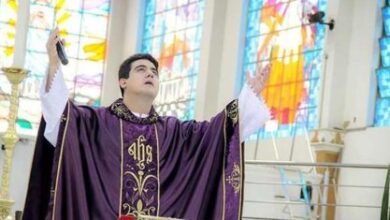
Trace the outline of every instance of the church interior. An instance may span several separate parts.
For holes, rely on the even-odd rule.
[[[69,61],[62,69],[71,100],[78,105],[107,106],[121,96],[118,84],[118,69],[123,60],[137,52],[150,53],[160,61],[160,89],[154,105],[159,115],[171,115],[183,120],[208,120],[222,110],[232,100],[237,98],[246,80],[246,72],[253,73],[259,65],[271,64],[270,76],[261,95],[273,116],[263,128],[253,133],[245,142],[245,175],[242,219],[294,219],[349,220],[388,219],[388,213],[390,149],[390,0],[245,0],[235,1],[213,0],[0,0],[0,172],[1,176],[0,203],[0,219],[19,219],[24,207],[35,143],[42,113],[39,91],[47,71],[48,60],[46,42],[51,31],[58,26]]]

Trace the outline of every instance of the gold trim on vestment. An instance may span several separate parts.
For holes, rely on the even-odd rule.
[[[122,119],[119,118],[120,126],[120,153],[121,157],[120,162],[120,181],[119,204],[119,209],[118,216],[121,216],[122,214],[121,209],[122,211],[122,199],[123,181],[123,154],[124,150],[123,133],[123,124]]]
[[[157,202],[157,211],[156,216],[159,216],[160,202],[160,174],[159,176],[160,171],[160,167],[159,163],[160,159],[159,152],[160,147],[158,134],[157,129],[157,127],[155,123],[154,125],[156,138],[157,144],[157,176],[158,187]]]
[[[227,112],[225,108],[224,123],[223,131],[224,139],[223,157],[222,173],[223,195],[223,200],[222,205],[223,203],[222,214],[222,218],[220,219],[224,220],[225,218],[225,212],[226,194],[225,177],[225,171],[226,155],[227,141],[226,126],[228,113]]]
[[[239,141],[239,151],[240,165],[237,172],[239,172],[240,183],[238,187],[239,191],[239,201],[238,220],[242,219],[242,211],[243,203],[244,177],[244,166],[245,166],[243,162],[244,158],[244,143],[241,142],[240,128],[240,126],[238,130],[239,132],[239,137],[238,135]],[[235,100],[235,105],[232,107],[237,109],[233,112],[235,112],[236,124],[237,122],[236,126],[237,126],[241,125],[239,123],[240,118],[239,117],[239,104],[238,100]]]
[[[68,100],[67,107],[67,118],[64,131],[62,138],[60,153],[57,170],[56,177],[55,187],[54,192],[53,205],[52,216],[51,220],[55,218],[56,204],[57,190],[59,177],[62,163],[63,152],[64,148],[65,142],[68,126],[70,119],[70,104],[71,104]]]
[[[239,159],[240,165],[233,163],[233,169],[228,179],[225,179],[225,157],[227,157],[226,152],[226,148],[228,147],[226,131],[226,124],[229,119],[232,121],[232,127],[239,126],[239,111],[238,100],[235,100],[229,104],[225,110],[224,134],[225,147],[224,150],[224,168],[223,166],[224,174],[223,178],[224,186],[223,184],[224,196],[224,206],[226,201],[225,188],[225,181],[228,181],[231,186],[233,187],[235,194],[239,194],[238,213],[238,219],[241,219],[242,215],[243,191],[243,175],[244,177],[243,168],[243,148],[244,144],[241,145],[241,138],[239,133]],[[225,213],[223,213],[223,220],[225,216]]]

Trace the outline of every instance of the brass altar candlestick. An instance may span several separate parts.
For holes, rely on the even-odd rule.
[[[8,119],[9,121],[7,130],[2,138],[4,143],[5,148],[5,152],[3,164],[3,169],[1,182],[0,203],[0,219],[4,219],[10,215],[14,201],[9,198],[9,184],[11,175],[13,154],[14,148],[19,139],[16,130],[16,123],[19,101],[18,92],[19,85],[24,78],[25,78],[29,71],[24,69],[10,67],[12,68],[2,68],[2,70],[5,74],[12,85],[12,89],[10,103],[10,107]]]

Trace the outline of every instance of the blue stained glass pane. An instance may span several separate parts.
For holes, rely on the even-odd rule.
[[[384,24],[385,35],[388,36],[390,36],[390,7],[387,7],[383,9],[382,12]]]
[[[309,91],[306,102],[304,102],[308,107],[315,107],[317,106],[319,102],[320,92],[320,80],[318,79],[313,79],[305,82],[310,85],[304,87],[308,91]]]
[[[249,16],[248,14],[248,19],[247,36],[252,36],[259,35],[260,33],[260,26],[258,24],[259,20],[260,22],[260,17],[261,11],[257,10],[257,11],[250,12]]]
[[[319,111],[318,113],[318,108],[313,108],[315,107],[308,109],[308,116],[309,116],[307,121],[308,123],[308,129],[310,130],[316,128],[318,125],[319,124],[318,117]]]
[[[390,38],[384,38],[380,39],[380,44],[381,56],[382,66],[386,67],[390,67]]]
[[[383,20],[384,24],[384,36],[380,40],[381,67],[376,71],[377,80],[378,88],[378,98],[376,104],[376,109],[374,121],[375,126],[390,126],[390,7],[385,7],[382,11]],[[386,3],[389,4],[390,0]]]
[[[148,52],[152,51],[152,45],[153,47],[152,40],[153,39],[148,39],[150,40],[143,40],[141,47],[141,51],[144,53],[148,53]]]
[[[254,0],[250,1],[249,5],[249,9],[250,11],[253,10],[259,9],[262,5],[263,4],[263,0]]]
[[[390,98],[385,98],[381,99],[378,99],[376,105],[376,112],[374,122],[375,126],[380,127],[386,126],[390,125]]]
[[[150,15],[154,13],[155,12],[155,8],[157,6],[155,5],[157,0],[146,0],[145,3],[145,15]]]
[[[390,98],[390,68],[382,68],[377,70],[377,79],[379,90],[380,99],[381,98]]]
[[[292,126],[292,134],[290,135],[299,135],[304,134],[304,133],[307,128],[307,124],[302,122],[296,122],[294,126],[293,128]]]
[[[291,136],[293,135],[293,125],[280,125],[276,133],[276,138],[279,138]]]
[[[153,15],[149,15],[151,16],[147,16],[145,17],[144,32],[144,36],[145,38],[150,37],[153,35],[155,25],[154,24],[155,20],[155,16]]]
[[[320,25],[316,25],[317,35],[316,40],[316,44],[315,48],[320,49],[322,49],[324,45],[325,41],[324,43],[325,40],[326,28],[321,27]]]
[[[313,52],[313,53],[315,56],[311,58],[313,59],[306,59],[311,61],[309,62],[305,62],[305,79],[320,78],[322,70],[322,64],[324,60],[323,57],[323,51],[322,50],[318,50]]]
[[[251,63],[256,62],[258,58],[257,55],[259,47],[259,42],[261,39],[261,37],[254,37],[250,38],[247,38],[245,48],[245,63]]]
[[[268,132],[263,129],[261,129],[261,133],[260,137],[264,139],[268,139],[272,138],[272,133],[270,132]],[[252,137],[256,138],[256,137],[254,134]]]
[[[329,0],[319,0],[318,3],[318,7],[320,11],[326,11],[328,6],[327,7],[328,1]]]

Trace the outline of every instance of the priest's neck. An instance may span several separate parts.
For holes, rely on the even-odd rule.
[[[149,114],[154,100],[148,97],[142,96],[132,95],[126,94],[123,99],[123,102],[131,112],[134,112],[142,114]]]

